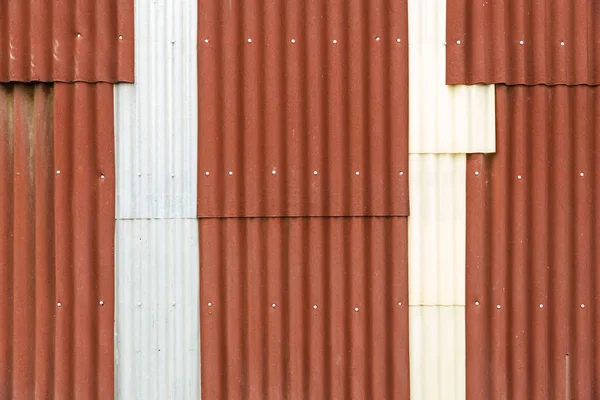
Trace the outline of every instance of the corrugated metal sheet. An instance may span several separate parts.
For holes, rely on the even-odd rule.
[[[133,0],[83,0],[49,1],[44,0],[10,1],[0,1],[0,82],[16,81],[111,82],[121,81],[132,82],[134,78]]]
[[[462,400],[466,398],[465,383],[465,306],[409,306],[410,344],[411,394],[410,399],[421,400]]]
[[[466,154],[436,154],[420,155],[410,154],[410,182],[411,214],[408,220],[409,304],[411,399],[462,399],[465,395],[465,266],[466,192],[465,188]]]
[[[407,218],[228,218],[200,220],[201,321],[202,397],[208,399],[253,397],[330,399],[339,398],[405,399],[409,396],[407,281]]]
[[[3,189],[0,196],[0,399],[44,398],[49,399],[108,399],[112,397],[113,377],[113,299],[114,171],[112,113],[112,88],[109,84],[90,85],[0,84],[0,185]]]
[[[492,85],[462,86],[447,86],[445,82],[446,58],[445,36],[446,32],[446,0],[408,0],[409,23],[410,117],[410,153],[464,153],[481,152],[486,153],[495,151],[494,89]]]
[[[465,182],[466,158],[465,154],[415,155],[410,154],[410,193],[412,206],[411,215],[408,219],[409,233],[409,280],[410,305],[447,306],[465,305],[465,269],[466,189]]]
[[[404,216],[408,215],[408,63],[407,0],[340,1],[304,1],[270,2],[247,0],[232,3],[201,0],[199,4],[198,55],[199,81],[199,184],[198,212],[200,216],[309,216],[388,215]]]
[[[197,5],[195,0],[189,0],[174,2],[137,0],[135,13],[136,59],[136,85],[120,84],[115,87],[117,175],[117,215],[118,219],[131,218],[191,218],[196,216],[197,186],[198,126],[196,48]]]
[[[511,87],[499,86],[496,93],[498,152],[495,156],[471,156],[468,161],[467,177],[467,386],[469,399],[591,399],[600,397],[600,371],[596,363],[600,357],[598,321],[600,309],[598,263],[600,259],[600,163],[597,158],[600,153],[600,87],[577,86],[573,87],[559,86]]]
[[[116,261],[117,265],[116,364],[116,399],[198,399],[200,386],[199,353],[199,276],[198,223],[196,219],[155,220],[117,220]]]
[[[594,0],[512,1],[490,1],[448,0],[447,35],[447,84],[497,83],[516,84],[600,84],[600,29],[597,24],[600,19],[600,3]]]

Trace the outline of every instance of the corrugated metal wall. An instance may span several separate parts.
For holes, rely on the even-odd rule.
[[[409,0],[408,5],[409,14],[410,114],[410,147],[409,166],[411,214],[408,218],[409,234],[409,307],[411,399],[464,399],[466,395],[465,314],[465,257],[466,201],[465,186],[466,152],[495,152],[495,126],[494,89],[492,85],[462,86],[445,86],[446,20],[446,2],[442,0]]]
[[[344,1],[303,1],[271,2],[248,0],[233,3],[199,0],[198,58],[199,78],[199,187],[198,212],[201,217],[237,216],[319,216],[408,215],[408,64],[406,0]]]
[[[199,263],[198,222],[196,216],[197,190],[197,104],[196,35],[197,8],[195,0],[174,2],[137,0],[135,4],[136,70],[136,85],[121,84],[115,85],[117,185],[117,221],[116,244],[117,250],[116,387],[115,398],[120,399],[198,399],[200,390],[199,319]]]
[[[598,269],[600,233],[600,195],[600,164],[597,160],[600,152],[600,87],[576,86],[539,86],[497,86],[498,153],[493,156],[473,156],[469,159],[467,175],[467,334],[468,398],[585,399],[597,398],[600,394],[599,341],[597,326],[599,305]]]
[[[112,86],[107,84],[15,84],[0,85],[0,184],[3,189],[0,193],[0,359],[0,398],[97,399],[111,399],[113,383],[113,290],[114,174],[112,108]]]
[[[460,153],[481,152],[488,153],[495,152],[494,85],[455,86],[447,86],[445,81],[446,67],[446,0],[441,0],[408,0],[409,23],[410,119],[410,153]]]
[[[396,399],[409,397],[407,306],[407,226],[405,218],[232,218],[230,219],[201,219],[201,246],[202,394],[205,399],[254,397],[327,399],[334,398],[361,398]]]
[[[572,1],[568,0],[536,1],[517,0],[511,1],[490,1],[448,0],[447,55],[447,84],[495,83],[518,84],[585,84],[600,85],[600,31],[597,24],[600,19],[600,3],[594,0]]]
[[[73,82],[77,81],[94,82],[115,82],[119,81],[132,82],[134,73],[133,0],[74,0],[52,1],[40,0],[10,1],[3,0],[0,4],[0,82],[18,81]]]

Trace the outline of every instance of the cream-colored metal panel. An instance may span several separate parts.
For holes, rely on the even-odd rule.
[[[436,305],[453,306],[465,304],[465,255],[466,215],[466,156],[462,154],[411,154],[409,158],[410,166],[409,189],[411,204],[411,214],[408,219],[409,229],[409,305]]]
[[[495,118],[494,85],[450,86],[445,85],[446,53],[445,41],[446,21],[446,0],[409,0],[409,87],[410,97],[409,119],[410,129],[409,148],[410,153],[495,153]]]
[[[461,306],[409,306],[410,343],[410,376],[411,400],[464,400],[466,396],[465,307]]]

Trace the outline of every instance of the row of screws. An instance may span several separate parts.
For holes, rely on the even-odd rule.
[[[580,172],[579,175],[580,177],[584,177],[585,176],[584,172]],[[475,176],[479,176],[480,172],[478,171],[476,171],[474,172]],[[522,179],[522,175],[517,175],[517,179],[520,180]]]
[[[457,45],[461,45],[461,40],[457,40],[456,43]],[[560,46],[565,46],[565,42],[563,41],[561,41],[560,44]],[[520,40],[519,43],[520,45],[524,45],[524,41],[522,40]],[[443,44],[446,45],[446,43]]]
[[[57,302],[57,307],[62,307],[62,303],[61,302]],[[99,305],[102,306],[104,306],[104,301],[99,301]]]
[[[274,168],[271,172],[272,175],[276,175],[277,171]],[[354,175],[358,176],[360,175],[360,171],[355,171]],[[314,175],[318,175],[318,171],[314,169],[313,174]],[[210,172],[206,170],[205,175],[206,176],[210,176]],[[227,175],[231,176],[233,175],[233,171],[229,171]],[[399,176],[403,176],[405,172],[401,171],[399,172]],[[141,174],[138,175],[141,176]]]
[[[210,41],[208,38],[205,38],[203,42],[207,44],[211,42]],[[253,42],[252,38],[248,38],[247,41],[247,43],[251,44]],[[375,39],[375,41],[381,41],[381,37],[380,36],[376,36]],[[338,42],[338,40],[337,39],[333,39],[332,42],[333,44],[337,44]],[[295,44],[296,43],[296,39],[292,39],[289,41],[293,44]],[[396,38],[396,42],[398,43],[401,43],[401,38]],[[174,39],[172,42],[174,43]]]
[[[475,306],[479,306],[480,304],[480,302],[479,301],[475,301],[474,304]],[[542,309],[544,308],[544,304],[542,303],[540,303],[539,306],[540,309]],[[580,306],[581,309],[585,308],[585,304],[582,303]],[[501,309],[501,305],[499,304],[497,304],[496,307],[497,309]]]
[[[214,303],[210,302],[207,303],[208,307],[213,307],[214,305]],[[271,306],[274,310],[277,306],[277,304],[276,303],[272,303]],[[319,308],[318,307],[317,304],[315,304],[311,307],[315,310]],[[354,309],[355,312],[358,312],[360,308],[356,307]],[[402,306],[402,302],[398,302],[397,304],[398,306]],[[138,305],[141,305],[141,303],[138,303]]]

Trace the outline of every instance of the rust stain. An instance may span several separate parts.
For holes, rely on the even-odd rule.
[[[133,0],[75,0],[59,1],[32,0],[28,1],[0,1],[0,82],[18,81],[23,82],[37,81],[48,82],[134,82],[134,15]],[[62,54],[59,58],[59,47]]]
[[[96,399],[113,398],[113,267],[114,203],[113,106],[112,86],[107,84],[14,84],[0,85],[0,184],[3,190],[0,194],[0,322],[0,398]],[[101,181],[99,170],[106,176]],[[103,301],[104,307],[100,309],[99,301]]]

